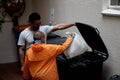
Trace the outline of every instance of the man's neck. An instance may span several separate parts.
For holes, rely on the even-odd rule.
[[[30,25],[29,29],[32,31],[38,31],[40,29],[35,29],[37,30],[33,29]]]

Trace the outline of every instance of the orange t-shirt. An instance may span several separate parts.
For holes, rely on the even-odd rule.
[[[73,39],[72,38],[68,38],[62,45],[46,44],[33,44],[31,48],[27,50],[24,66],[23,75],[26,80],[32,79],[33,80],[59,80],[57,67],[56,60],[56,56],[57,56],[65,51],[70,45],[71,44]]]

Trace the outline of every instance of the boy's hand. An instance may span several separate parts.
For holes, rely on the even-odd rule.
[[[71,36],[70,34],[71,38],[73,38],[75,37],[75,33],[73,32],[71,32]]]
[[[69,36],[67,37],[74,38],[75,36],[75,32],[67,32],[65,33]]]

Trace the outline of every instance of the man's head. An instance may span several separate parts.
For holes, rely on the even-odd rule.
[[[38,31],[34,33],[34,43],[45,43],[45,36],[43,32],[39,31]]]
[[[41,17],[38,13],[34,12],[35,13],[31,13],[29,16],[29,20],[31,27],[32,30],[34,31],[38,30],[40,25],[41,25]]]

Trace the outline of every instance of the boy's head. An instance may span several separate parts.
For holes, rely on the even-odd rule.
[[[43,32],[39,31],[38,31],[34,33],[34,38],[33,36],[34,40],[34,43],[45,43],[45,36]]]

